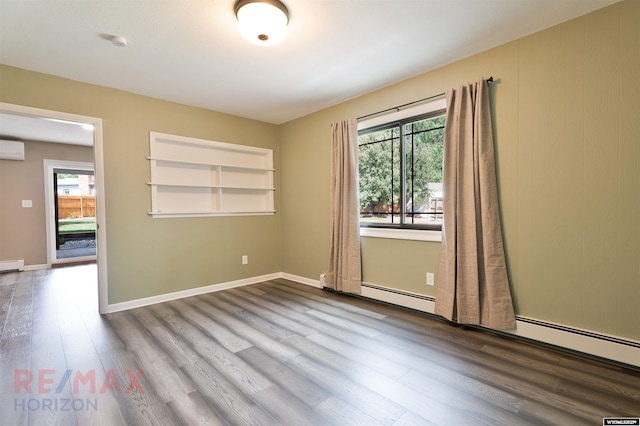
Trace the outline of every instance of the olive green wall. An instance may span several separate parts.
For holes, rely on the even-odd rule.
[[[149,132],[153,131],[231,143],[257,146],[274,149],[274,168],[279,169],[278,127],[274,125],[51,76],[0,65],[0,101],[10,103],[95,117],[103,119],[108,278],[108,303],[113,304],[203,286],[273,273],[281,271],[280,214],[274,216],[153,219],[146,213],[151,210],[150,190],[146,184],[150,179],[149,161],[144,158],[149,155]],[[249,255],[249,265],[241,265],[241,255]],[[279,211],[280,199],[276,191],[275,207]],[[275,185],[279,187],[279,174],[276,170]],[[27,226],[27,223],[13,223],[15,227]]]
[[[640,302],[640,104],[640,1],[626,1],[336,106],[281,125],[281,171],[283,271],[314,279],[326,269],[329,250],[329,207],[330,122],[360,116],[436,94],[483,77],[493,76],[492,92],[499,191],[508,266],[518,315],[639,340],[638,309]],[[363,281],[432,296],[435,288],[425,286],[425,271],[437,272],[440,243],[362,238]]]
[[[25,141],[25,161],[0,160],[0,260],[14,260],[21,259],[25,261],[25,265],[43,265],[47,263],[46,226],[44,179],[44,159],[86,162],[93,163],[93,149],[89,147],[65,144],[30,141]],[[32,208],[22,208],[22,200],[32,200]]]
[[[499,192],[508,265],[517,314],[640,341],[637,310],[640,305],[640,106],[640,48],[640,2],[628,0],[577,19],[280,126],[273,125],[0,65],[0,101],[102,118],[104,126],[105,199],[108,252],[109,304],[282,271],[316,280],[326,269],[329,250],[329,166],[330,122],[360,116],[439,93],[482,77],[493,76],[492,92]],[[160,132],[275,149],[276,216],[175,219],[153,219],[145,213],[150,210],[149,173],[149,131]],[[440,243],[363,238],[363,280],[372,283],[434,296],[434,288],[425,286],[425,271],[437,272]],[[250,264],[242,267],[240,257],[248,253]]]

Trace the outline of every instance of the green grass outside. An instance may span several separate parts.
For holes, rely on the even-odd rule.
[[[85,218],[63,219],[59,220],[59,233],[86,232],[96,231],[96,221],[95,217],[91,218]]]

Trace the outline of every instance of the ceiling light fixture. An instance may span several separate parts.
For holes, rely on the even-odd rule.
[[[278,0],[237,0],[235,7],[235,13],[239,23],[240,32],[245,39],[254,44],[262,46],[270,46],[278,44],[282,42],[286,35],[289,14],[285,5]]]

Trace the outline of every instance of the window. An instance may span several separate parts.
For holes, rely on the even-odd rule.
[[[423,115],[398,120],[359,131],[360,217],[360,226],[441,230],[443,209],[442,202],[442,178],[445,116],[445,110],[440,109]]]

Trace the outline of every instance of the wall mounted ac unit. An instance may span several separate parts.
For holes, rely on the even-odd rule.
[[[13,160],[25,160],[25,154],[24,143],[16,141],[0,140],[0,159]]]

